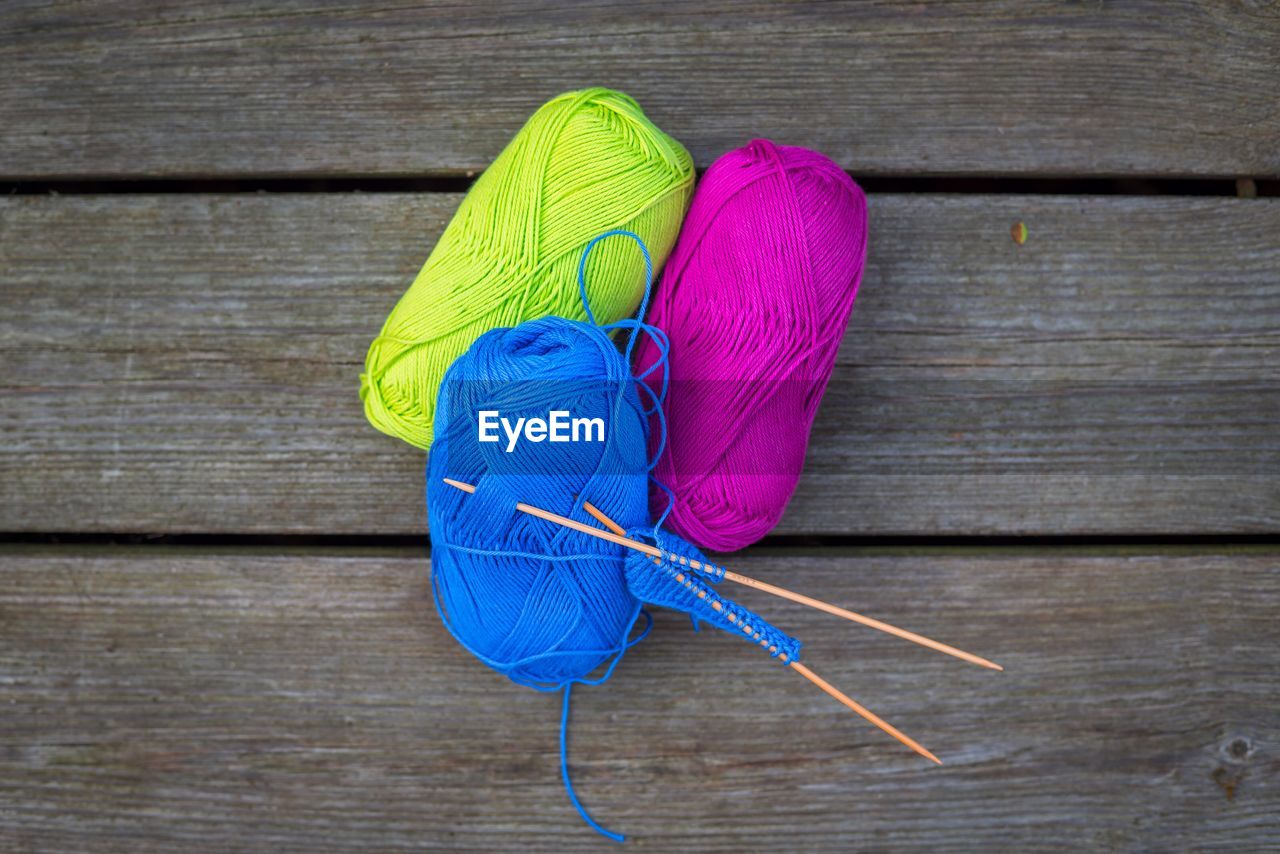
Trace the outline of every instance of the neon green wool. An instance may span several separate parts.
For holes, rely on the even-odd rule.
[[[694,184],[694,170],[688,151],[649,121],[635,101],[621,92],[595,88],[560,95],[540,108],[473,186],[408,291],[402,296],[368,351],[360,392],[369,422],[382,431],[429,450],[437,391],[447,367],[485,331],[548,315],[584,320],[577,281],[577,265],[583,249],[594,236],[612,229],[628,229],[644,239],[660,267],[676,239]],[[644,263],[631,240],[602,241],[590,256],[585,276],[592,312],[604,324],[634,313],[644,288]]]

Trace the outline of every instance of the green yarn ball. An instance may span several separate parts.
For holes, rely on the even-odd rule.
[[[673,246],[690,198],[695,175],[691,158],[682,145],[655,126],[630,96],[601,87],[561,95],[540,108],[472,187],[415,280],[396,305],[367,353],[360,391],[368,420],[379,430],[429,450],[438,388],[447,368],[485,331],[548,315],[584,320],[577,279],[578,258],[592,237],[615,228],[637,233],[650,248],[656,268],[660,266]],[[633,314],[643,293],[645,274],[643,260],[630,241],[604,241],[591,254],[585,272],[592,311],[601,324]]]

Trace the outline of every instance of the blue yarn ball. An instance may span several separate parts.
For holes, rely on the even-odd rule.
[[[648,525],[646,416],[625,360],[605,331],[591,324],[549,317],[484,333],[448,370],[439,391],[427,480],[433,585],[443,620],[458,641],[484,663],[524,686],[552,689],[587,676],[623,650],[642,603],[627,587],[625,549],[518,512],[514,504],[523,502],[595,525],[581,505],[587,500],[628,530]],[[480,412],[493,410],[513,425],[520,418],[547,418],[552,410],[568,412],[574,418],[604,420],[603,441],[574,441],[554,443],[520,438],[510,450],[508,435],[498,428],[498,442],[480,442]],[[477,486],[473,495],[443,483],[446,477]]]
[[[637,336],[644,332],[666,347],[664,333],[637,320],[596,327],[586,298],[585,264],[592,245],[618,233],[639,241],[650,282],[653,269],[642,241],[630,232],[609,231],[588,243],[579,266],[579,283],[588,324],[552,316],[485,333],[447,370],[439,390],[427,476],[433,589],[442,620],[457,641],[488,666],[523,685],[542,690],[564,689],[560,730],[561,773],[570,800],[588,825],[617,842],[624,839],[595,822],[578,800],[568,776],[567,735],[571,683],[606,681],[625,650],[647,634],[627,639],[644,603],[672,608],[745,639],[784,661],[797,661],[801,645],[752,612],[719,595],[713,586],[726,575],[689,543],[660,529],[663,516],[650,523],[647,426],[652,415],[665,434],[661,392],[650,397],[651,411],[643,407],[628,362]],[[658,554],[631,550],[518,511],[520,502],[592,525],[597,521],[582,508],[589,501],[631,537],[656,547]],[[547,425],[556,412],[585,425],[598,420],[602,430],[554,443]],[[631,329],[625,357],[608,336],[608,328]],[[498,435],[485,435],[484,425],[499,419],[507,425]],[[543,419],[541,431],[519,433],[528,419]],[[445,478],[474,486],[473,494],[446,483]]]

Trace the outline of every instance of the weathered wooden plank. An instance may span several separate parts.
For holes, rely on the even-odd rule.
[[[1280,713],[1274,700],[1280,690],[1280,552],[884,553],[796,557],[760,552],[735,564],[745,572],[820,594],[992,656],[1008,668],[1003,675],[981,670],[803,608],[754,595],[750,600],[806,640],[809,665],[937,751],[946,764],[939,769],[913,755],[744,643],[709,631],[694,635],[683,617],[659,611],[653,637],[634,650],[605,687],[575,691],[570,755],[578,789],[595,814],[645,848],[717,850],[1265,849],[1280,840]],[[414,850],[578,849],[602,844],[577,818],[559,786],[557,748],[558,698],[519,688],[486,670],[452,642],[429,604],[425,559],[122,550],[76,555],[61,549],[6,555],[0,564],[0,840],[6,850]]]
[[[722,0],[704,3],[420,3],[409,5],[301,0],[193,6],[152,0],[87,4],[62,1],[7,4],[0,16],[0,173],[2,177],[312,175],[456,173],[485,167],[538,103],[560,92],[592,84],[629,90],[663,128],[688,144],[700,165],[758,135],[819,148],[859,173],[1270,175],[1280,173],[1280,117],[1274,109],[1280,53],[1280,21],[1267,4],[1186,0],[1175,10],[1156,0],[1097,3],[1010,0],[978,4],[757,3]]]
[[[1269,532],[1280,520],[1280,204],[1267,200],[881,196],[872,199],[872,247],[863,292],[815,433],[806,474],[780,532],[833,534]],[[20,197],[0,201],[0,362],[0,531],[415,533],[425,527],[420,452],[376,432],[364,422],[356,387],[365,349],[457,203],[456,195]],[[1008,235],[1013,220],[1029,223],[1031,238],[1020,247]]]

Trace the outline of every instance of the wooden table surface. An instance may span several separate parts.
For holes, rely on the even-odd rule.
[[[1001,661],[996,675],[750,590],[740,598],[804,640],[810,666],[934,750],[946,764],[934,768],[744,645],[667,612],[605,687],[575,691],[571,760],[579,793],[598,819],[644,850],[1280,849],[1280,199],[1280,6],[1273,2],[760,3],[370,3],[365,0],[208,3],[43,0],[0,6],[0,337],[0,851],[605,849],[569,806],[558,775],[558,698],[521,689],[479,665],[447,636],[430,601],[421,453],[368,427],[356,393],[365,348],[451,216],[467,186],[539,103],[564,90],[597,84],[625,89],[704,166],[755,135],[823,149],[868,187],[872,221],[868,270],[791,509],[770,539],[727,560],[732,568],[872,614]]]

